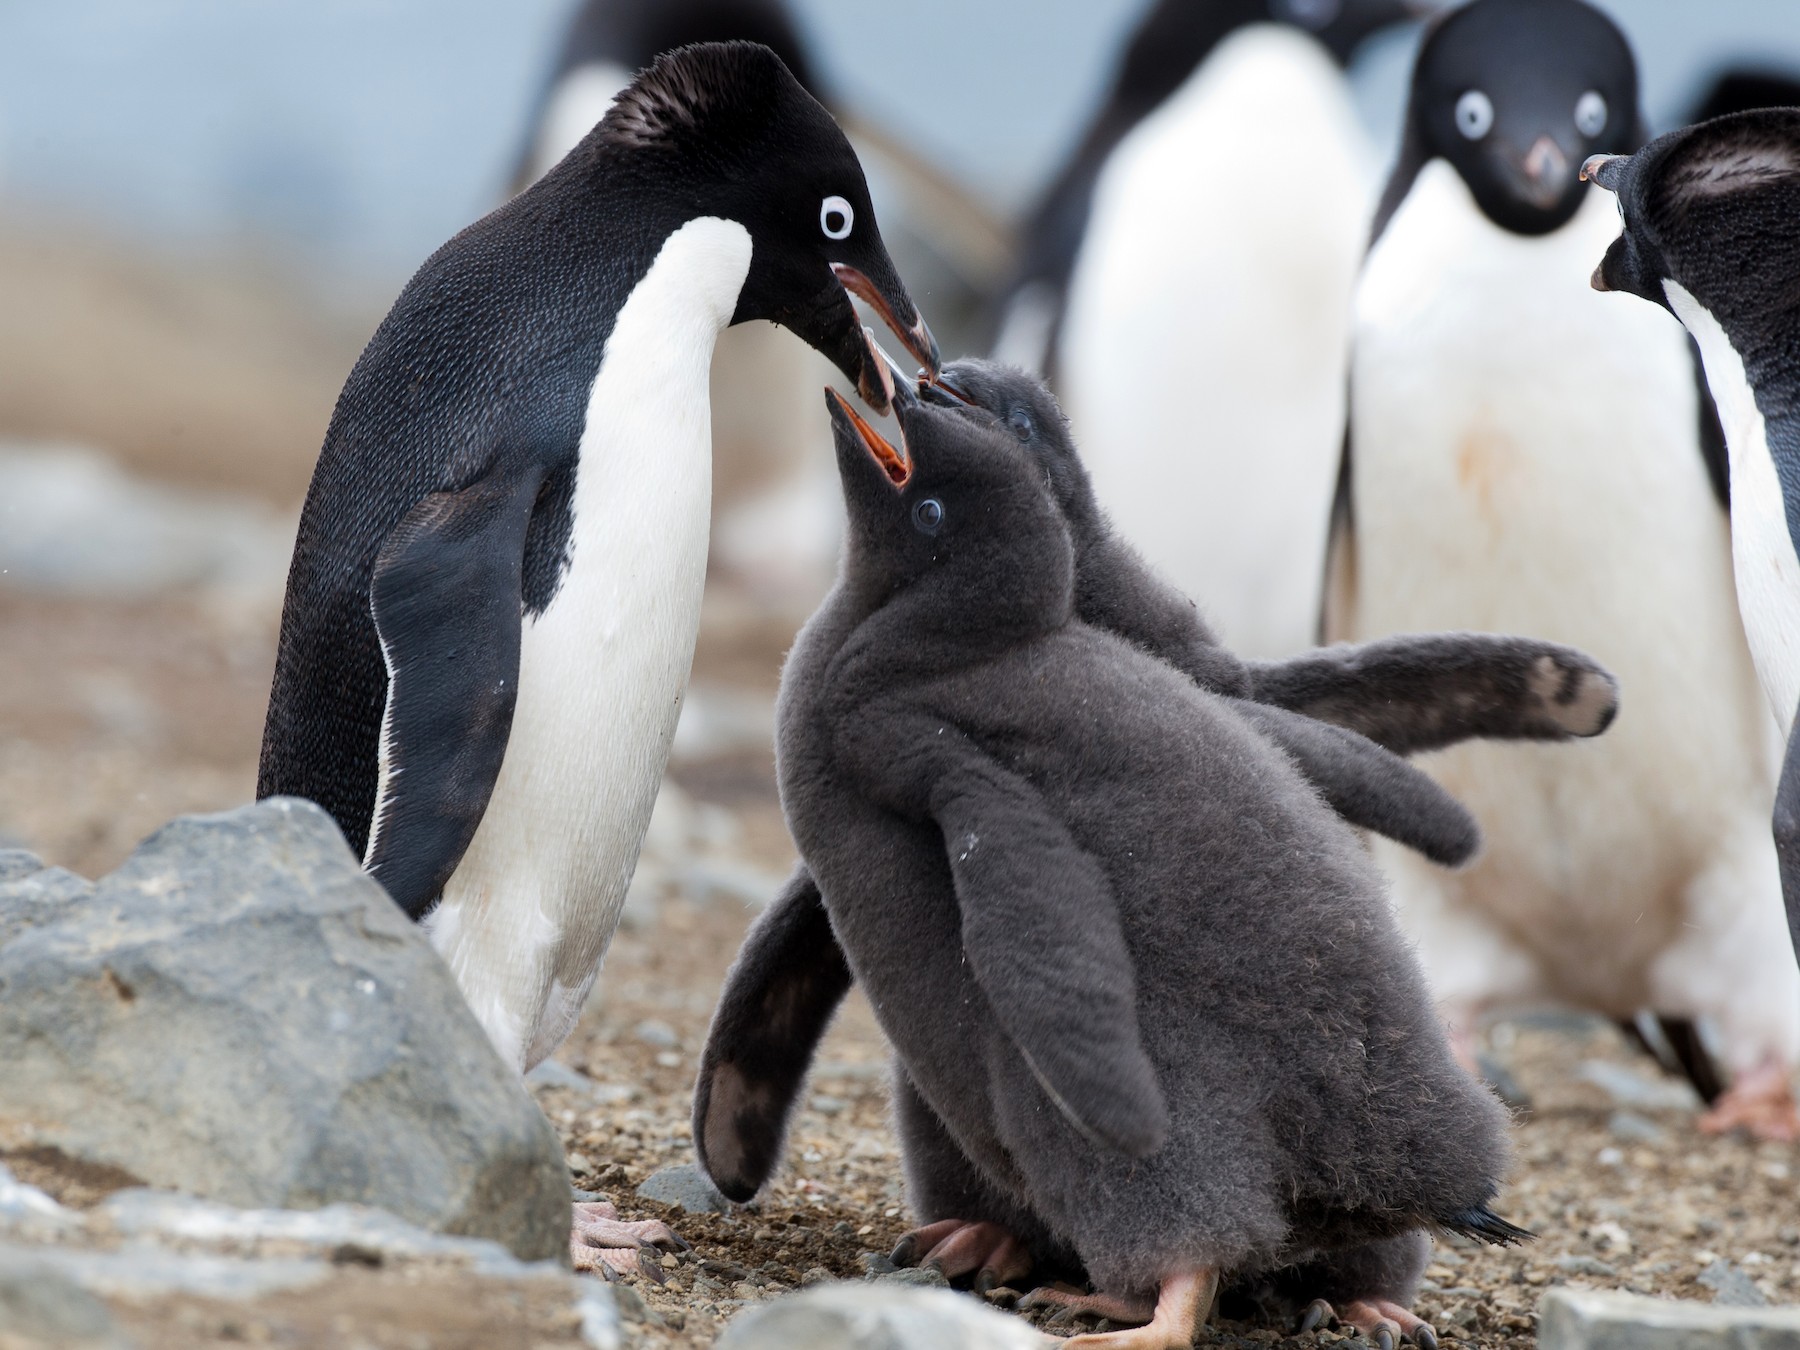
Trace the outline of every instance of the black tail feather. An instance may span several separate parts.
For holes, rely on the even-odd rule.
[[[1446,1230],[1480,1242],[1498,1246],[1511,1246],[1535,1239],[1535,1234],[1511,1223],[1491,1210],[1484,1204],[1440,1220],[1438,1225]]]

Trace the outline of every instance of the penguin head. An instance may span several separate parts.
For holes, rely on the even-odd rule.
[[[1629,152],[1642,142],[1636,64],[1624,35],[1604,14],[1581,0],[1475,0],[1441,19],[1425,37],[1414,71],[1407,129],[1427,158],[1444,158],[1457,170],[1482,211],[1500,227],[1524,235],[1544,235],[1569,222],[1583,201],[1578,169],[1591,154]]]
[[[754,43],[695,44],[664,55],[620,94],[594,133],[606,144],[630,150],[636,170],[688,216],[712,215],[739,223],[751,236],[753,256],[731,322],[763,319],[785,326],[832,360],[874,406],[884,409],[884,370],[865,344],[850,296],[864,299],[922,366],[935,373],[940,363],[935,341],[907,293],[882,240],[860,163],[841,129],[771,50]]]
[[[832,389],[826,391],[848,516],[845,556],[846,577],[887,597],[904,591],[917,597],[933,629],[989,635],[1042,631],[1066,621],[1073,605],[1074,547],[1044,467],[1015,431],[994,418],[922,398],[903,380],[892,388],[892,407],[901,432],[901,448],[893,446]]]
[[[1584,165],[1581,176],[1616,194],[1624,226],[1595,270],[1595,289],[1625,291],[1670,308],[1668,283],[1682,287],[1729,331],[1748,323],[1766,331],[1790,327],[1800,299],[1800,109],[1778,107],[1735,114],[1671,132],[1631,156],[1595,156]]]
[[[1363,41],[1378,31],[1396,24],[1429,17],[1437,9],[1431,0],[1266,0],[1269,18],[1298,28],[1311,34],[1330,50],[1339,64],[1347,64]]]
[[[936,382],[920,382],[918,393],[924,401],[958,411],[984,425],[1012,436],[1035,460],[1043,472],[1054,500],[1076,535],[1077,547],[1097,514],[1093,490],[1062,409],[1041,378],[1018,367],[980,359],[963,359],[947,365]]]

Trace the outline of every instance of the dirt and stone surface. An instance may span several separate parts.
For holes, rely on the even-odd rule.
[[[823,1279],[863,1279],[909,1225],[888,1106],[883,1042],[866,1005],[854,996],[823,1046],[781,1175],[756,1205],[703,1216],[637,1198],[635,1188],[657,1170],[693,1159],[687,1114],[693,1074],[718,985],[751,916],[791,864],[767,751],[768,704],[795,615],[724,584],[710,594],[696,675],[700,716],[683,741],[655,847],[590,1008],[556,1060],[570,1070],[535,1089],[562,1142],[574,1185],[614,1198],[625,1218],[666,1218],[693,1247],[613,1287],[628,1346],[704,1347],[742,1310]],[[1693,1100],[1606,1026],[1565,1017],[1503,1024],[1491,1044],[1536,1103],[1517,1129],[1517,1166],[1498,1208],[1541,1236],[1517,1251],[1440,1244],[1418,1306],[1449,1346],[1533,1347],[1539,1298],[1560,1284],[1710,1301],[1800,1300],[1800,1148],[1699,1135]],[[91,877],[113,869],[143,836],[176,813],[230,807],[250,799],[279,596],[252,603],[200,587],[143,597],[41,592],[0,578],[0,837]],[[449,1260],[388,1258],[346,1245],[305,1286],[234,1299],[183,1291],[106,1296],[118,1331],[146,1350],[207,1346],[474,1347],[528,1350],[589,1344],[571,1277],[491,1273]],[[288,511],[323,423],[318,365],[346,370],[355,345],[319,356],[309,336],[303,377],[262,406],[313,421],[304,437],[202,406],[188,428],[216,416],[259,462],[231,459],[229,481]],[[112,282],[98,272],[83,295],[101,325],[122,307],[143,320],[145,351],[159,346],[215,370],[165,334],[203,320],[145,283]],[[224,451],[174,432],[180,408],[125,448],[133,469],[188,483],[221,478]],[[87,1215],[129,1180],[46,1155],[0,1149],[13,1174]],[[43,374],[29,396],[0,380],[0,436],[56,429]],[[0,1244],[128,1250],[133,1239],[92,1218],[82,1229],[0,1234]],[[1334,1342],[1331,1331],[1302,1340],[1272,1328],[1227,1323],[1213,1328],[1214,1345],[1297,1346]],[[235,341],[232,360],[283,356],[301,337],[264,331]],[[113,392],[81,383],[74,360],[57,369],[69,407]],[[110,404],[77,428],[91,441],[132,420]],[[239,1242],[237,1255],[271,1263],[295,1255],[278,1242]],[[41,271],[54,249],[26,258]],[[232,324],[260,322],[232,307]]]

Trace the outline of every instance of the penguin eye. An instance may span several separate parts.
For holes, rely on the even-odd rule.
[[[1574,118],[1577,129],[1583,136],[1591,138],[1599,135],[1606,127],[1609,115],[1608,105],[1604,97],[1597,91],[1589,90],[1581,95],[1575,107]]]
[[[927,536],[935,536],[941,526],[945,514],[943,505],[938,498],[925,498],[916,503],[912,511],[912,520],[915,528],[921,533]]]
[[[832,240],[842,240],[849,236],[854,224],[854,209],[843,196],[833,195],[823,199],[820,210],[820,226],[825,236]]]
[[[1008,427],[1021,442],[1029,442],[1034,434],[1035,427],[1029,411],[1022,407],[1015,407],[1010,412],[1007,421]]]
[[[1456,104],[1454,116],[1458,131],[1469,141],[1479,141],[1488,134],[1494,124],[1495,112],[1491,99],[1481,90],[1469,90],[1462,94]]]

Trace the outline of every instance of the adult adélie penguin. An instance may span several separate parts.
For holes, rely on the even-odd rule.
[[[1350,300],[1377,186],[1377,166],[1341,68],[1366,36],[1429,8],[1409,0],[1164,0],[1150,9],[1125,50],[1107,99],[1024,231],[1024,258],[994,351],[1000,359],[1049,374],[1085,451],[1088,468],[1122,535],[1205,611],[1229,646],[1250,658],[1285,658],[1311,645],[1316,635],[1324,536],[1342,430]],[[1154,396],[1173,387],[1186,391],[1183,401]]]
[[[286,598],[257,790],[319,801],[395,900],[424,925],[502,1057],[524,1071],[549,1054],[573,1025],[613,932],[666,760],[693,653],[706,560],[711,456],[707,379],[715,339],[730,323],[762,317],[787,327],[826,355],[880,408],[887,396],[850,298],[861,296],[928,370],[938,367],[936,346],[886,254],[857,159],[834,122],[766,47],[718,43],[680,49],[639,76],[577,148],[532,187],[449,241],[411,279],[351,373],[334,413],[303,512]]]
[[[1635,60],[1620,29],[1582,0],[1472,0],[1428,32],[1416,63],[1401,149],[1357,291],[1348,444],[1327,608],[1327,634],[1363,638],[1435,627],[1514,631],[1581,646],[1619,676],[1622,711],[1608,738],[1553,756],[1531,747],[1455,746],[1430,767],[1474,812],[1488,841],[1484,857],[1462,874],[1427,871],[1377,841],[1402,914],[1451,1022],[1467,1034],[1486,1013],[1555,1000],[1629,1021],[1653,1013],[1701,1094],[1718,1098],[1702,1125],[1788,1135],[1798,1124],[1786,1079],[1800,1057],[1800,976],[1784,938],[1779,878],[1768,826],[1779,744],[1757,683],[1733,591],[1718,426],[1686,336],[1670,316],[1593,294],[1588,275],[1620,228],[1609,201],[1582,188],[1576,174],[1590,154],[1629,152],[1642,143]],[[1730,1085],[1724,1092],[1701,1029],[1710,1024]]]
[[[1800,291],[1800,108],[1746,111],[1671,133],[1630,156],[1594,156],[1582,175],[1616,194],[1625,225],[1593,273],[1594,288],[1637,295],[1670,310],[1697,340],[1731,455],[1729,479],[1734,568],[1740,610],[1763,689],[1788,742],[1773,819],[1790,932],[1800,950],[1800,758],[1794,729],[1800,688]]]

